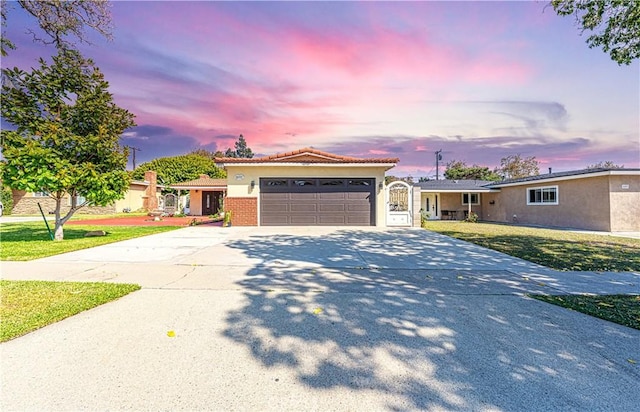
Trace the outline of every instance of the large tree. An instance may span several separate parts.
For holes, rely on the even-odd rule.
[[[226,177],[225,171],[217,167],[212,159],[206,155],[198,154],[187,154],[178,156],[158,158],[142,164],[135,169],[133,173],[133,178],[138,180],[143,179],[145,171],[152,170],[156,172],[161,183],[168,185],[187,181],[197,179],[201,174],[205,174],[213,178],[222,178]]]
[[[56,201],[55,216],[55,240],[63,240],[63,225],[79,209],[87,204],[107,205],[122,197],[128,189],[130,179],[126,170],[128,151],[119,144],[120,136],[124,130],[134,125],[134,115],[114,103],[103,75],[91,60],[86,59],[75,50],[60,50],[49,65],[44,59],[40,59],[40,67],[27,72],[17,68],[1,70],[3,77],[1,114],[3,119],[14,126],[16,130],[2,130],[0,144],[5,160],[2,169],[2,181],[14,189],[32,192],[45,192]],[[71,207],[65,215],[61,215],[63,201],[70,197]]]
[[[254,155],[251,149],[247,145],[246,141],[242,134],[241,134],[238,139],[235,143],[235,150],[228,148],[225,153],[225,157],[238,158],[253,158]]]
[[[496,171],[505,179],[514,179],[532,176],[539,175],[539,164],[534,155],[524,158],[519,154],[514,155],[510,155],[501,159],[501,167]]]
[[[586,169],[602,169],[600,168],[609,169],[619,169],[624,168],[624,165],[619,165],[612,161],[608,160],[609,161],[603,161],[593,164],[587,166]]]
[[[467,166],[466,162],[464,161],[453,160],[448,163],[444,175],[446,179],[453,180],[477,180],[496,181],[501,179],[500,175],[486,167],[475,165],[471,166]]]
[[[609,53],[611,59],[620,64],[628,65],[640,56],[640,0],[552,0],[551,4],[558,15],[565,16],[573,15],[583,32],[587,30],[593,33],[588,37],[586,42],[590,48],[602,47],[603,51]]]
[[[21,0],[9,3],[5,0],[1,1],[1,16],[3,29],[6,25],[10,8],[8,4],[17,4],[35,19],[42,32],[42,35],[31,29],[27,29],[34,39],[49,44],[53,44],[58,48],[69,48],[75,39],[80,42],[89,43],[85,30],[89,28],[111,40],[112,23],[108,0]],[[7,38],[3,30],[0,51],[3,56],[7,55],[7,50],[15,48],[14,44]]]

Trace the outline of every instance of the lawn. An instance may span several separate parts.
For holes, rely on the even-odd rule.
[[[0,280],[0,342],[4,342],[25,334],[37,329],[116,299],[141,288],[137,285],[124,284],[63,282],[33,281],[14,281]]]
[[[531,295],[533,298],[587,314],[593,316],[623,325],[640,330],[640,296],[636,295],[610,295],[602,296],[580,295],[546,296],[547,295]]]
[[[21,261],[35,259],[88,248],[152,234],[178,229],[178,226],[87,226],[81,225],[65,226],[64,233],[64,240],[59,242],[51,241],[44,222],[22,222],[20,223],[9,223],[0,225],[0,260],[8,260]],[[104,230],[108,235],[100,237],[83,237],[86,233],[93,230]]]
[[[438,221],[428,221],[422,226],[426,229],[443,234],[558,270],[567,271],[640,271],[640,240],[613,236],[577,233],[568,231],[486,223],[477,223]]]

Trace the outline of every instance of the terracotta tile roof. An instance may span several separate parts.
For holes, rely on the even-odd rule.
[[[399,158],[360,158],[338,155],[311,148],[305,148],[297,150],[258,158],[216,158],[214,162],[222,164],[235,164],[240,163],[244,164],[251,163],[373,163],[386,164],[399,162]]]
[[[211,178],[206,175],[201,175],[200,177],[194,180],[183,182],[178,183],[170,185],[171,188],[178,188],[201,187],[227,187],[227,179]]]

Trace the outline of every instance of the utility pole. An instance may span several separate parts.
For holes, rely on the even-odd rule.
[[[439,180],[439,161],[443,160],[442,159],[442,149],[439,150],[435,152],[436,158],[436,180]]]
[[[141,149],[130,146],[126,146],[132,151],[132,160],[133,170],[135,170],[136,166],[136,151],[141,151]]]

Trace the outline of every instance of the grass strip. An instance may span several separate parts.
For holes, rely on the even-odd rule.
[[[26,261],[88,248],[177,229],[180,226],[98,226],[82,225],[64,226],[64,241],[51,241],[46,228],[43,222],[22,222],[4,224],[0,225],[0,260],[15,261]],[[84,237],[86,233],[94,230],[104,230],[108,235],[99,237]]]
[[[45,326],[108,302],[112,301],[139,289],[141,286],[130,284],[65,282],[37,281],[16,281],[0,280],[0,342],[4,342],[18,337]]]
[[[601,295],[597,296],[589,295],[563,295],[559,296],[543,295],[528,295],[535,299],[556,305],[583,313],[626,326],[640,330],[640,295]]]
[[[488,223],[477,223],[438,221],[428,221],[422,226],[426,229],[472,243],[551,268],[566,271],[640,271],[640,239],[636,239],[559,230]]]

